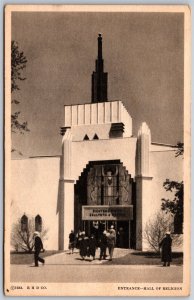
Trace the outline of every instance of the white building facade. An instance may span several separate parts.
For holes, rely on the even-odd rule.
[[[148,245],[144,238],[144,230],[147,223],[161,208],[161,199],[167,197],[167,193],[162,184],[168,177],[181,182],[183,174],[182,157],[175,157],[176,147],[152,142],[150,129],[146,123],[142,123],[136,137],[132,136],[132,118],[121,101],[107,101],[107,90],[108,74],[103,71],[102,46],[102,38],[99,34],[98,41],[98,58],[96,62],[96,70],[92,76],[92,99],[91,103],[64,106],[64,123],[61,128],[62,140],[62,154],[57,157],[37,157],[12,161],[12,201],[11,206],[12,224],[24,216],[37,218],[38,216],[48,230],[47,238],[44,243],[46,249],[59,250],[68,249],[70,231],[85,231],[88,236],[92,233],[99,235],[104,230],[113,225],[118,233],[119,228],[123,228],[125,237],[123,247],[144,250],[148,250]]]

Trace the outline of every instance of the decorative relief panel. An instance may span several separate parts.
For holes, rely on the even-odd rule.
[[[90,205],[130,205],[132,197],[132,181],[131,177],[123,165],[105,164],[103,165],[95,165],[91,167],[88,173],[87,180],[87,204]]]
[[[87,179],[87,193],[88,205],[100,205],[101,203],[101,170],[100,166],[96,166],[95,168],[90,168]]]
[[[119,199],[120,205],[131,204],[132,196],[132,182],[131,177],[123,166],[121,165],[119,168]]]

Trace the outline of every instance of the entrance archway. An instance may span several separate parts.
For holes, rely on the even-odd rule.
[[[95,234],[97,240],[104,230],[108,230],[113,224],[117,235],[117,246],[123,248],[128,248],[133,246],[134,235],[135,231],[134,224],[134,215],[133,208],[135,200],[135,192],[134,182],[130,175],[120,160],[109,160],[105,161],[97,161],[89,162],[81,174],[75,185],[74,222],[76,232],[85,231],[87,235]]]

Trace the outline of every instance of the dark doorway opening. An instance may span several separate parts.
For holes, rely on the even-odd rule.
[[[103,233],[104,230],[108,231],[111,228],[112,224],[114,228],[116,233],[116,247],[123,248],[129,248],[130,241],[129,230],[129,221],[83,221],[83,223],[82,227],[88,237],[89,236],[94,235],[97,241],[99,241],[100,238]]]
[[[129,248],[129,222],[127,221],[118,221],[117,224],[117,247],[122,248]]]

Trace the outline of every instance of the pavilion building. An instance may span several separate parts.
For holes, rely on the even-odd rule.
[[[145,226],[157,213],[161,208],[161,199],[166,197],[166,192],[162,186],[167,177],[176,180],[182,180],[182,159],[175,156],[176,147],[152,142],[150,129],[146,123],[142,122],[136,137],[132,135],[132,118],[122,102],[118,100],[108,100],[108,75],[104,70],[104,62],[102,52],[102,37],[99,33],[98,40],[98,54],[95,69],[92,75],[92,90],[91,103],[64,106],[64,122],[61,128],[62,142],[62,154],[56,157],[34,157],[12,161],[12,204],[11,208],[12,222],[16,222],[17,218],[21,218],[21,224],[28,224],[30,217],[34,218],[35,228],[41,232],[43,226],[48,229],[48,236],[45,242],[46,249],[68,249],[70,230],[77,232],[84,230],[88,236],[94,233],[97,237],[106,229],[113,225],[117,233],[122,230],[124,235],[122,247],[146,250],[150,247],[144,237]]]

